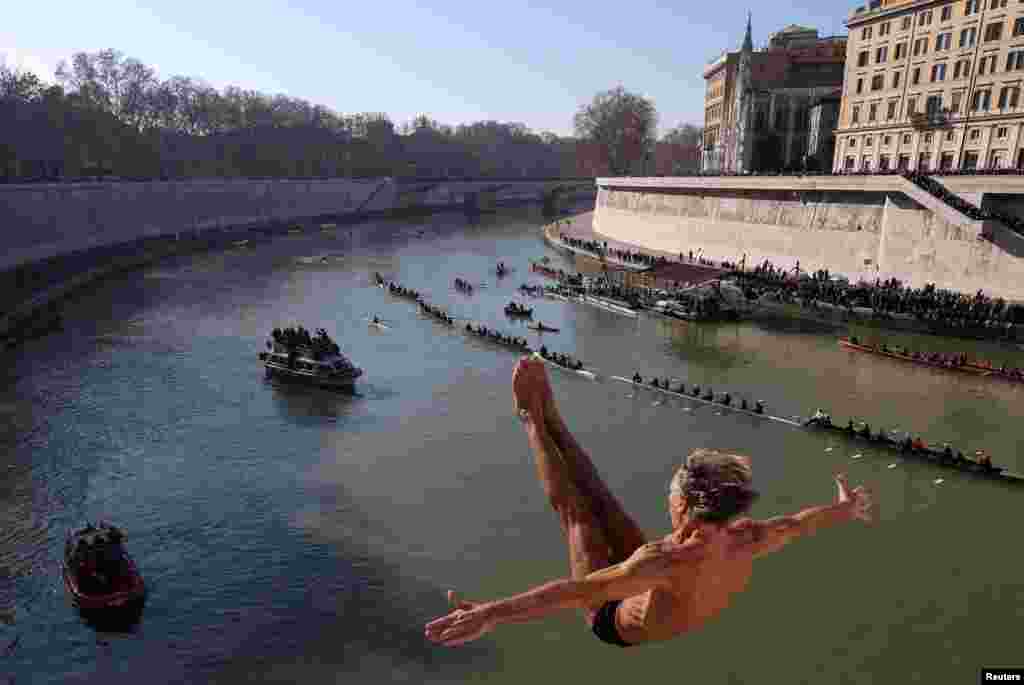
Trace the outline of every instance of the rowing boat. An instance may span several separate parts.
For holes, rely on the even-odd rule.
[[[883,356],[919,365],[951,371],[958,371],[983,376],[991,375],[992,371],[981,367],[970,365],[950,365],[910,356],[891,351],[882,351],[881,349],[855,343],[843,337],[839,342],[842,347],[860,352]]]
[[[369,326],[381,329],[389,329],[390,327],[383,323],[371,321],[367,323]]]
[[[539,357],[549,365],[563,371],[576,374],[591,380],[597,380],[597,374],[591,371],[584,369],[574,369],[563,366],[546,357]]]
[[[528,324],[526,328],[540,332],[545,332],[556,333],[561,332],[559,328],[548,327],[538,323],[539,324]]]
[[[646,383],[639,383],[627,378],[616,376],[610,376],[614,380],[623,382],[637,387],[659,392],[684,399],[718,407],[722,409],[749,415],[781,423],[795,427],[799,427],[802,425],[797,422],[779,417],[758,413],[747,409],[743,409],[732,405],[727,405],[711,400],[706,400],[702,398],[684,394],[663,388],[652,386]]]
[[[1005,480],[1024,482],[1024,476],[1011,472],[1004,468],[996,466],[987,467],[977,462],[969,460],[959,461],[949,461],[942,451],[928,448],[917,448],[905,452],[899,442],[888,437],[880,438],[874,436],[867,438],[857,431],[851,432],[845,427],[833,424],[824,425],[815,420],[808,420],[803,423],[805,428],[839,434],[848,439],[855,439],[863,441],[875,446],[882,447],[910,456],[919,457],[935,465],[956,470],[973,475]]]

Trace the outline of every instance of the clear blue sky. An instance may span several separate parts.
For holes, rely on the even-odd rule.
[[[702,123],[703,64],[725,48],[735,49],[741,42],[748,8],[752,9],[755,45],[765,43],[767,34],[793,22],[818,28],[823,35],[846,33],[843,20],[857,3],[843,0],[802,0],[796,5],[774,0],[769,4],[749,0],[600,2],[592,0],[565,0],[548,7],[533,0],[504,3],[456,0],[358,2],[350,0],[156,0],[91,2],[12,0],[5,2],[0,23],[0,53],[7,53],[7,62],[49,72],[72,52],[115,48],[156,68],[162,78],[177,75],[200,77],[219,89],[227,85],[302,98],[341,112],[384,111],[400,124],[421,113],[451,125],[482,119],[522,122],[534,130],[571,134],[573,113],[597,93],[620,84],[655,101],[662,132],[681,122]]]

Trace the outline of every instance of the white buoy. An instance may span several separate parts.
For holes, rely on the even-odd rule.
[[[829,447],[824,450],[826,452],[832,452],[834,448],[833,447]]]
[[[937,478],[932,482],[936,485],[939,485],[943,483],[945,479],[941,478]]]
[[[859,453],[852,456],[851,455],[851,459],[856,460],[862,458],[863,454]]]
[[[893,469],[897,467],[898,465],[898,463],[893,463],[889,465],[888,466],[889,469]]]

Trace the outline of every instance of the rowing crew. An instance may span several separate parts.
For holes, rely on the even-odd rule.
[[[677,387],[672,388],[668,378],[660,380],[655,376],[647,383],[652,387],[682,395],[687,395],[710,402],[716,402],[726,406],[732,406],[732,398],[730,393],[725,392],[718,400],[710,387],[702,393],[699,385],[694,385],[692,390],[688,393],[684,382],[680,381]],[[740,409],[760,414],[764,414],[764,405],[762,401],[756,401],[752,410],[745,398],[741,398]],[[643,378],[637,371],[632,379],[635,384],[643,384]]]
[[[455,278],[454,284],[456,289],[468,293],[473,293],[473,288],[472,284],[465,280],[460,278]]]
[[[976,460],[970,460],[959,450],[954,451],[949,443],[945,443],[941,451],[932,450],[922,438],[908,435],[900,440],[894,440],[886,430],[879,430],[877,434],[873,434],[869,424],[864,422],[862,428],[856,429],[854,419],[849,419],[847,425],[841,430],[851,436],[858,436],[869,441],[883,443],[898,447],[903,453],[911,453],[922,452],[928,455],[936,455],[941,462],[959,465],[976,464],[988,469],[994,469],[990,456],[980,450],[975,452]],[[827,428],[833,428],[831,416],[820,407],[811,418],[806,421],[805,425],[816,425]]]
[[[579,360],[574,360],[570,355],[553,352],[548,352],[546,346],[541,345],[539,352],[541,357],[567,369],[580,371],[584,369],[583,363]]]
[[[508,273],[508,269],[503,262],[499,262],[497,266],[496,272],[499,277],[504,275]]]
[[[533,309],[520,305],[513,301],[506,305],[504,310],[507,315],[514,316],[532,317]]]
[[[850,342],[854,345],[860,345],[885,354],[895,354],[915,360],[944,366],[949,368],[968,367],[981,368],[989,370],[995,374],[1012,378],[1024,380],[1024,369],[1009,367],[1004,363],[999,367],[994,366],[991,361],[970,361],[965,353],[948,354],[911,351],[907,346],[891,348],[884,343],[877,345],[860,342],[856,336],[850,336]]]
[[[432,306],[423,301],[420,301],[420,305],[421,311],[430,315],[448,325],[453,325],[454,321],[445,311],[438,307]]]
[[[517,348],[524,349],[528,349],[528,345],[526,339],[506,335],[487,328],[482,325],[475,329],[471,324],[467,323],[465,327],[466,332]]]
[[[398,296],[407,297],[411,299],[418,300],[420,299],[420,294],[416,291],[388,281],[387,286],[390,293]]]

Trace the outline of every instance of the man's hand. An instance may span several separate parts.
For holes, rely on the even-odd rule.
[[[446,616],[437,619],[426,625],[425,634],[428,639],[436,643],[440,642],[446,646],[456,646],[477,639],[494,629],[494,623],[485,617],[485,612],[482,604],[460,600],[454,591],[449,591],[448,596],[449,601],[454,610]]]
[[[543,361],[533,357],[524,357],[517,363],[513,375],[513,388],[514,406],[520,412],[524,410],[533,418],[543,420],[545,413],[545,407],[551,399],[551,391]]]
[[[838,490],[837,500],[841,504],[846,504],[850,507],[853,518],[870,523],[874,521],[873,500],[870,492],[865,486],[860,486],[850,491],[845,474],[837,474],[835,478]]]

